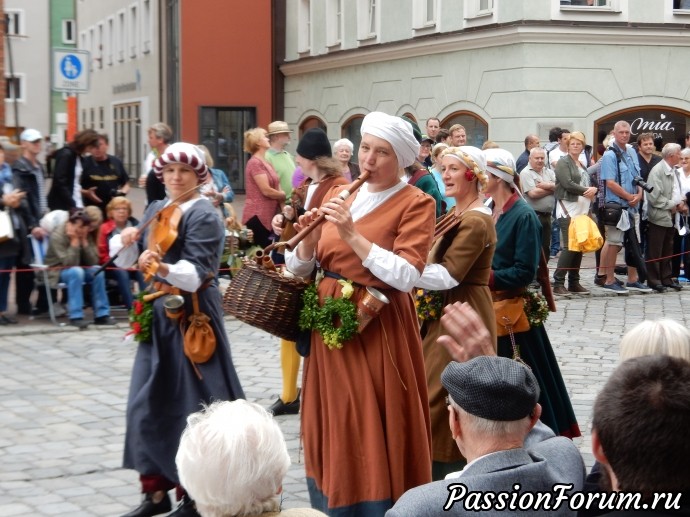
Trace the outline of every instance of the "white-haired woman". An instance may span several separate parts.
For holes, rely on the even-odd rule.
[[[423,355],[416,314],[410,292],[423,271],[434,228],[434,200],[400,179],[399,170],[413,163],[420,149],[410,125],[398,117],[374,111],[364,118],[361,129],[362,139],[358,155],[361,172],[370,174],[362,187],[347,200],[326,196],[331,200],[299,217],[298,230],[312,222],[319,210],[325,214],[326,222],[311,233],[291,252],[286,253],[286,263],[292,272],[303,277],[310,276],[318,260],[324,276],[318,284],[318,302],[309,312],[321,311],[327,297],[341,298],[343,285],[350,281],[354,292],[351,299],[356,304],[370,286],[382,291],[390,302],[364,330],[341,343],[342,348],[330,350],[326,343],[338,345],[317,331],[312,332],[310,356],[305,359],[302,396],[302,424],[307,482],[313,507],[332,515],[383,515],[407,489],[431,481],[429,414]]]
[[[496,327],[489,282],[496,240],[496,233],[490,209],[483,204],[479,189],[488,182],[483,151],[474,146],[448,147],[441,154],[445,195],[454,199],[456,207],[438,223],[435,238],[424,273],[416,285],[422,288],[442,292],[442,307],[455,302],[468,302],[480,316],[484,324],[489,330],[495,347]],[[448,413],[445,401],[447,394],[440,381],[441,372],[451,360],[449,353],[437,344],[437,339],[446,332],[440,323],[441,312],[434,315],[430,314],[422,327],[424,356],[431,414],[434,479],[444,479],[446,474],[462,469],[463,460],[448,425]]]
[[[336,141],[333,145],[333,155],[341,164],[343,175],[348,182],[353,181],[359,177],[360,173],[359,165],[351,162],[350,160],[353,154],[354,149],[354,145],[348,138],[343,138]]]
[[[515,185],[515,163],[511,153],[502,149],[486,149],[485,154],[489,179],[484,192],[493,199],[493,212],[496,225],[497,241],[492,266],[490,285],[495,301],[520,297],[535,277],[541,251],[541,224],[534,211],[520,196]],[[510,334],[497,338],[498,356],[513,357],[516,350],[520,356],[531,368],[539,382],[541,391],[539,401],[543,409],[541,420],[557,434],[569,437],[576,437],[581,435],[560,370],[544,326],[533,326],[527,331],[513,334],[516,346],[513,350]]]
[[[229,343],[224,326],[220,295],[215,276],[219,262],[224,233],[223,223],[212,204],[195,189],[206,181],[209,173],[202,154],[193,144],[175,143],[154,161],[154,173],[165,185],[169,198],[150,204],[142,218],[145,222],[173,200],[179,204],[182,214],[177,230],[178,236],[163,256],[157,251],[146,249],[151,227],[142,232],[135,228],[126,228],[111,240],[111,255],[119,249],[119,240],[126,247],[115,262],[119,267],[129,267],[136,261],[140,269],[149,270],[153,264],[158,264],[153,283],[153,291],[182,295],[184,302],[184,315],[179,319],[167,318],[164,303],[167,297],[161,296],[153,301],[150,338],[139,343],[134,363],[127,406],[124,467],[138,471],[144,498],[141,505],[124,517],[140,517],[168,512],[172,508],[167,492],[179,485],[175,456],[187,416],[213,400],[232,400],[245,397],[231,358]],[[185,354],[184,335],[187,316],[199,311],[206,315],[216,342],[215,350],[207,361],[194,364]],[[182,504],[172,515],[194,515],[191,501],[184,497]]]
[[[441,153],[449,147],[447,144],[440,142],[433,145],[430,157],[432,162],[432,166],[429,170],[437,184],[439,190],[442,194],[445,190],[445,185],[442,176],[443,171],[442,166]],[[444,195],[443,200],[446,206],[446,210],[449,211],[455,207],[456,202],[453,197]]]
[[[681,150],[679,167],[674,172],[673,200],[682,200],[676,207],[676,213],[674,217],[674,225],[679,230],[674,235],[672,267],[672,276],[675,282],[677,282],[682,268],[685,279],[690,279],[690,225],[688,225],[688,221],[690,193],[690,148],[687,147]],[[682,228],[686,229],[681,236],[680,232]]]
[[[324,516],[321,512],[311,509],[289,509],[281,511],[279,497],[282,492],[282,483],[290,465],[290,459],[285,441],[278,423],[259,405],[242,400],[215,402],[203,410],[189,416],[176,456],[176,462],[181,482],[195,502],[197,512],[203,517],[242,517],[246,516],[313,517]]]

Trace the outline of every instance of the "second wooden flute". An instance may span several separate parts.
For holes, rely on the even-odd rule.
[[[310,225],[304,228],[290,239],[284,243],[285,248],[291,251],[296,247],[299,242],[321,224],[325,221],[325,215],[322,211],[312,222]],[[346,199],[366,182],[369,176],[369,171],[365,170],[349,187],[339,193],[338,197],[343,200]]]

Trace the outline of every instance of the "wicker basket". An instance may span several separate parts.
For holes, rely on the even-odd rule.
[[[223,307],[225,311],[242,321],[278,337],[291,341],[295,341],[299,332],[298,322],[302,304],[301,295],[309,284],[300,279],[284,277],[278,272],[267,269],[250,260],[245,260],[242,267],[233,278],[223,297]]]

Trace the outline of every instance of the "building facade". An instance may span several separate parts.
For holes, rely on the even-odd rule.
[[[18,135],[25,127],[37,128],[42,134],[49,134],[51,129],[50,118],[50,29],[49,25],[50,13],[50,3],[21,0],[4,0],[5,28],[7,34],[4,43],[5,115],[5,134],[11,137]]]
[[[78,95],[78,129],[91,128],[109,135],[110,152],[122,160],[131,177],[135,178],[140,174],[144,158],[149,150],[146,141],[146,129],[152,124],[163,120],[160,39],[161,15],[158,0],[112,0],[105,2],[90,0],[77,0],[76,8],[78,48],[90,52],[90,91]]]
[[[122,158],[132,177],[141,172],[143,159],[148,151],[146,128],[161,120],[173,128],[175,139],[207,145],[213,157],[215,166],[227,174],[234,189],[241,193],[244,189],[244,165],[248,157],[242,151],[243,131],[259,124],[265,125],[272,120],[276,105],[275,86],[274,18],[283,10],[273,4],[282,4],[282,0],[198,0],[192,1],[167,0],[77,0],[79,48],[91,51],[91,87],[89,93],[79,95],[80,128],[91,127],[110,134],[111,152]]]
[[[650,130],[665,142],[681,141],[690,124],[690,91],[684,64],[690,60],[690,5],[684,0],[427,0],[287,0],[285,63],[280,67],[285,77],[285,120],[301,131],[316,124],[326,128],[332,140],[345,136],[358,143],[362,116],[373,110],[413,117],[423,127],[427,117],[439,117],[443,128],[459,122],[467,128],[468,144],[479,146],[489,138],[517,155],[522,152],[524,136],[534,132],[545,142],[550,127],[559,126],[584,131],[590,144],[600,141],[618,119],[630,120],[634,134]]]

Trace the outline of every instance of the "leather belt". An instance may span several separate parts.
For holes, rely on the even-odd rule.
[[[492,291],[492,297],[493,301],[499,301],[523,296],[526,290],[525,288],[519,288],[515,289],[496,291]]]

